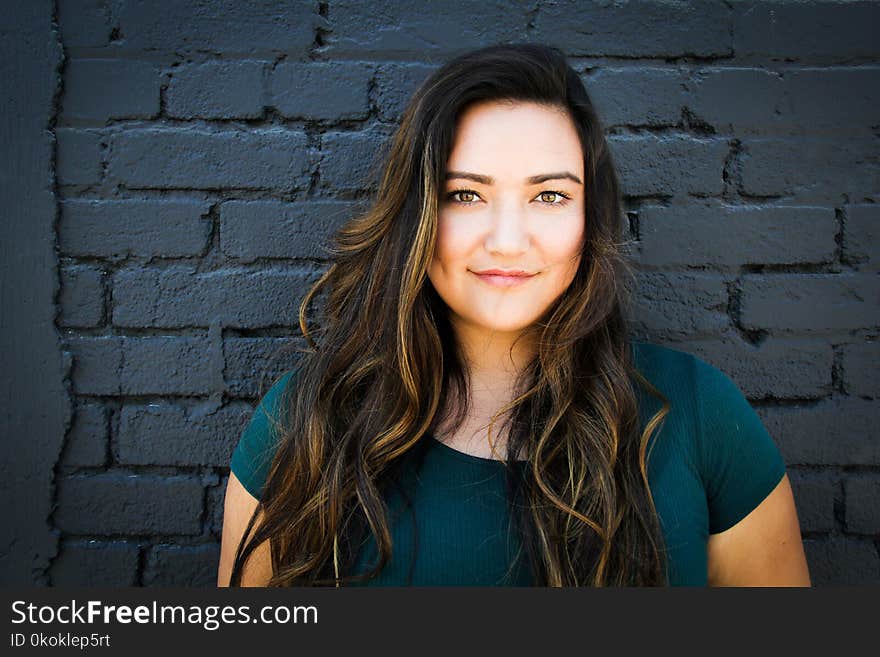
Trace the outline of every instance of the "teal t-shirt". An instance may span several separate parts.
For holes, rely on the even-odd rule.
[[[707,582],[707,542],[709,534],[720,533],[736,524],[762,502],[785,475],[785,464],[777,447],[739,388],[722,372],[699,358],[674,349],[642,342],[632,342],[635,363],[640,372],[669,399],[672,408],[649,444],[648,478],[666,544],[671,586],[705,586]],[[503,462],[465,454],[428,436],[421,464],[401,471],[398,488],[391,488],[387,498],[393,543],[392,559],[369,585],[458,586],[531,585],[531,575],[510,519]],[[232,455],[231,470],[253,496],[259,498],[279,438],[274,424],[286,402],[284,391],[294,371],[280,378],[261,400]],[[642,428],[661,405],[661,401],[638,388]],[[355,573],[365,572],[378,556],[371,534],[355,563]]]

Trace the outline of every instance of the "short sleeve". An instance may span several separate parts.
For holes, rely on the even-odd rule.
[[[260,499],[267,475],[279,443],[279,426],[285,412],[288,395],[284,394],[288,384],[294,372],[290,371],[276,382],[259,402],[241,436],[232,456],[230,469],[241,482],[245,489],[255,498]]]
[[[779,483],[786,471],[785,463],[776,445],[756,413],[735,383],[722,371],[694,356],[697,405],[699,416],[700,451],[709,512],[709,533],[719,533],[733,526],[755,509]]]

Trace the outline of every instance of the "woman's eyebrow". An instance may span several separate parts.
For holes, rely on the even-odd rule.
[[[578,184],[583,184],[579,177],[567,171],[561,172],[539,174],[526,178],[525,182],[529,184],[538,184],[549,180],[568,179]],[[446,175],[446,180],[457,179],[455,178],[468,179],[483,184],[490,185],[494,184],[494,177],[463,171],[449,171]]]

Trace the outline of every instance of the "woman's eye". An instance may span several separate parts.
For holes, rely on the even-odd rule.
[[[477,196],[476,192],[472,190],[456,190],[447,194],[447,198],[460,204],[467,205],[472,204]]]
[[[544,191],[537,196],[545,203],[549,205],[564,205],[570,197],[558,191]]]

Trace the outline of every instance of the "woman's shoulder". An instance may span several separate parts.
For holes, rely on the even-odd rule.
[[[690,396],[698,383],[695,376],[699,359],[691,354],[681,350],[668,346],[642,341],[632,341],[631,345],[634,365],[639,372],[665,395],[669,397]]]
[[[259,405],[270,412],[287,399],[292,386],[297,376],[298,372],[298,368],[292,368],[278,375],[265,393],[260,397]]]
[[[633,342],[634,362],[641,373],[664,393],[670,393],[678,397],[687,398],[690,403],[695,403],[697,411],[711,411],[723,407],[741,414],[752,410],[741,388],[725,371],[700,357],[688,352],[668,346],[644,342]]]
[[[779,481],[785,472],[784,459],[757,412],[739,387],[727,373],[701,358],[674,348],[645,343],[633,344],[637,362],[641,364],[640,371],[667,396],[672,397],[673,412],[678,403],[680,413],[689,417],[678,426],[692,426],[691,443],[695,448],[710,512],[710,533],[719,532],[735,524],[759,503]]]
[[[258,500],[261,496],[262,490],[270,466],[284,431],[283,426],[290,401],[289,395],[299,370],[294,368],[278,376],[266,392],[262,395],[240,437],[231,457],[230,468],[248,492]]]
[[[695,417],[699,430],[706,434],[715,435],[719,424],[746,420],[753,422],[757,415],[739,385],[726,373],[718,367],[698,356],[673,347],[645,342],[633,342],[634,363],[639,372],[673,402],[677,402]]]
[[[679,396],[683,395],[693,399],[696,394],[722,396],[738,396],[742,394],[737,385],[726,373],[716,366],[694,354],[671,346],[634,340],[631,344],[635,367],[653,384],[663,392]]]

